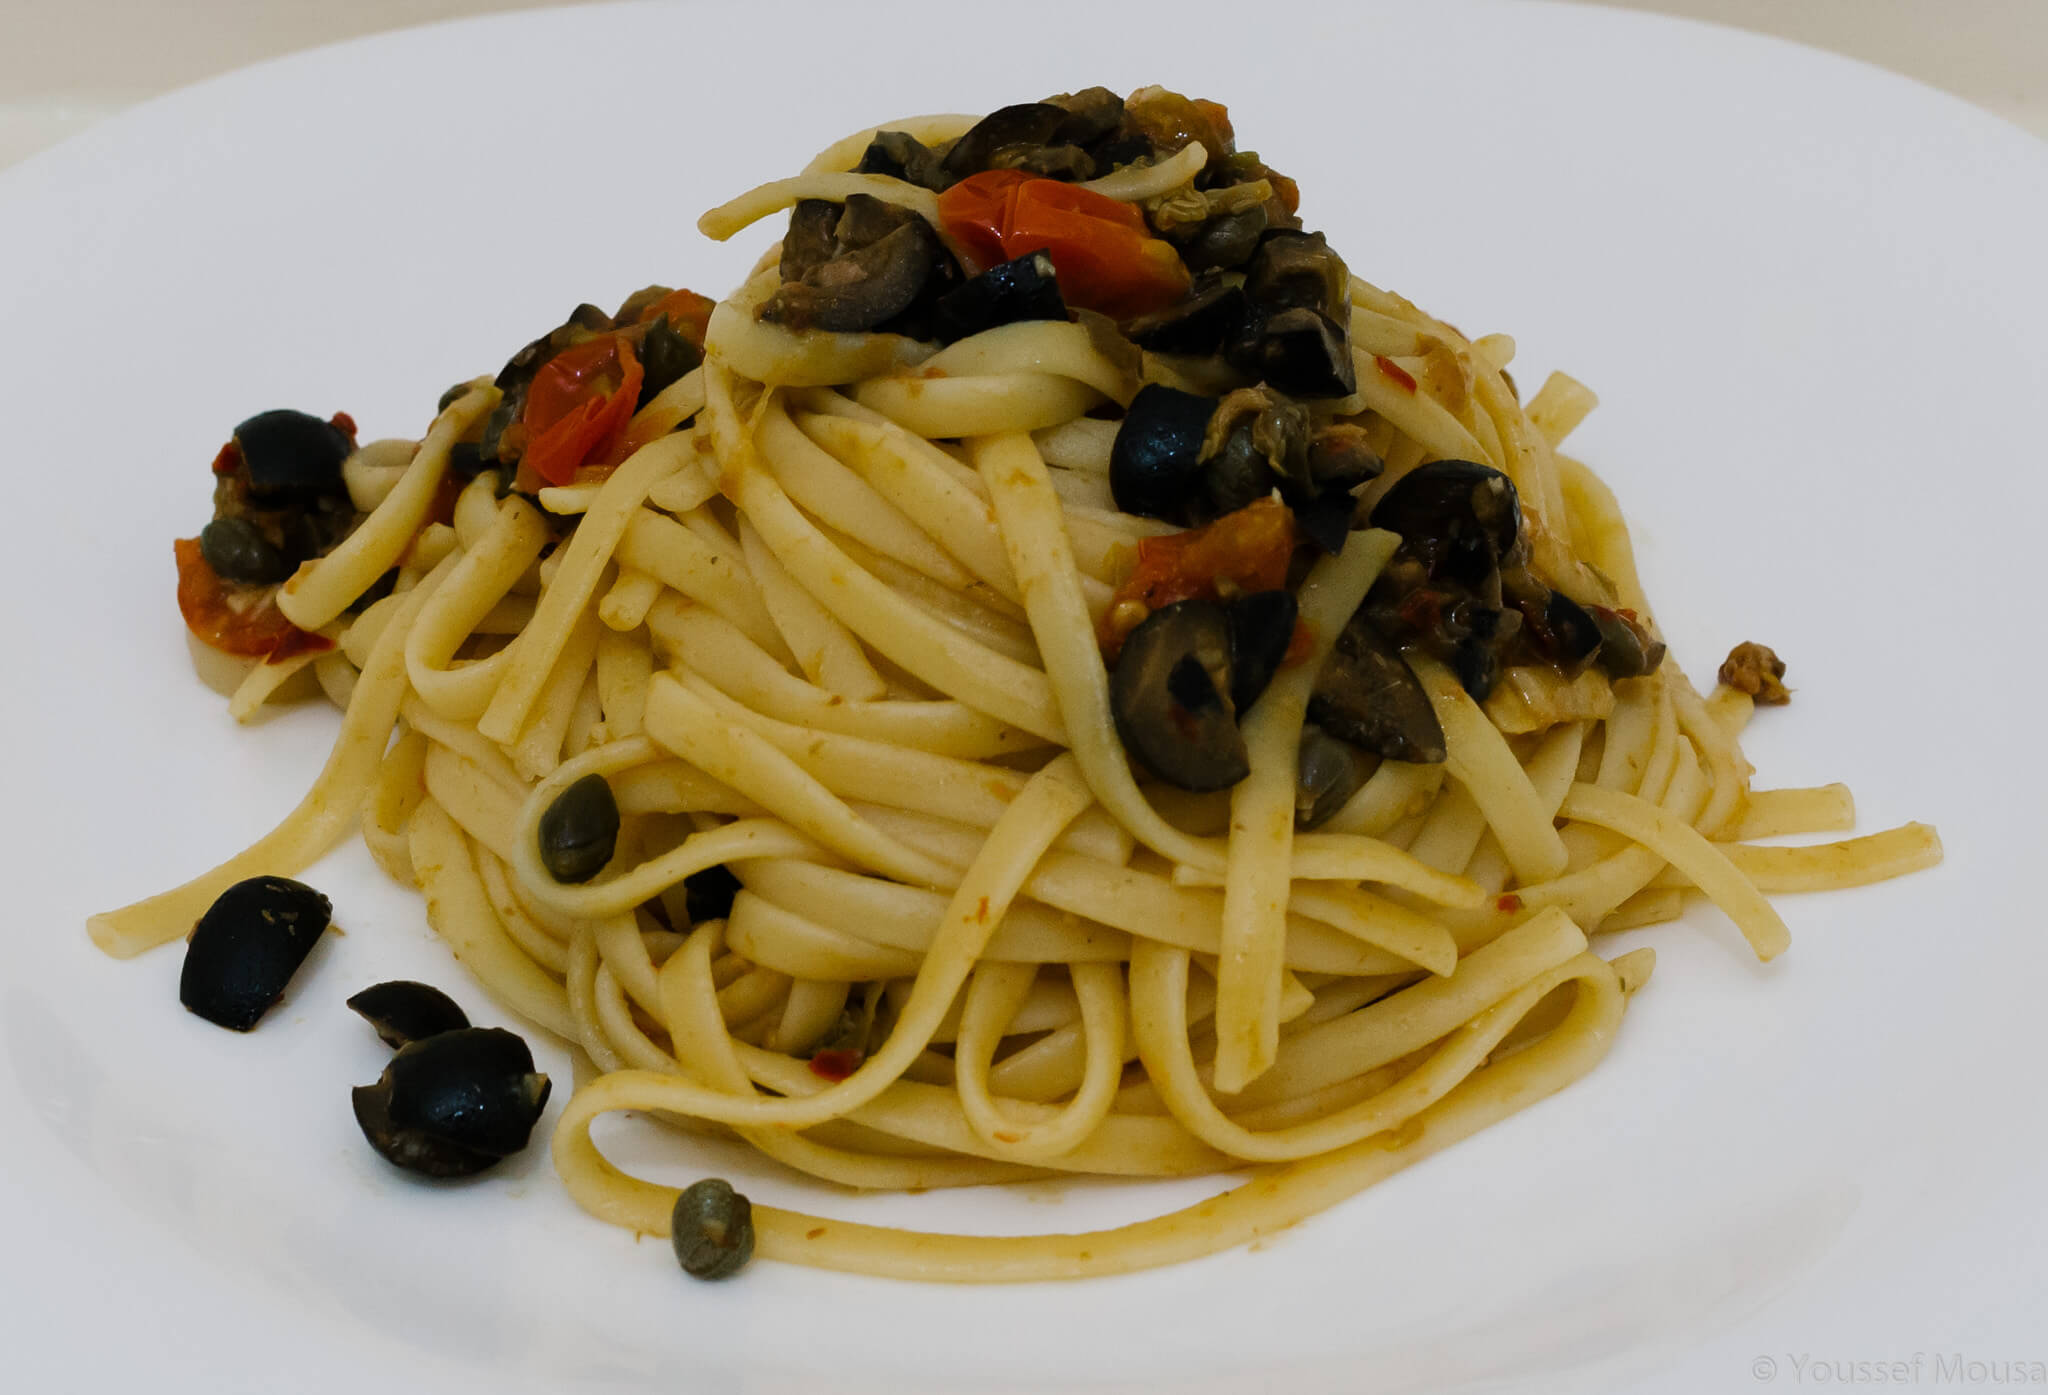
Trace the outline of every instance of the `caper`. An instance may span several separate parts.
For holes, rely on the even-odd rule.
[[[216,574],[228,581],[266,585],[281,582],[294,570],[281,551],[270,543],[252,523],[244,518],[217,518],[206,525],[200,535],[200,548],[203,557]]]
[[[542,816],[538,829],[539,851],[547,871],[560,883],[580,883],[590,880],[612,859],[620,824],[617,805],[604,777],[593,774],[579,779],[558,795]]]
[[[751,1259],[755,1240],[750,1201],[721,1178],[700,1179],[680,1193],[672,1212],[672,1246],[683,1271],[701,1279],[721,1279],[736,1273]]]

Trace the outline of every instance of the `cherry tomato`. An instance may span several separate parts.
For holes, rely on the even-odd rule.
[[[531,384],[521,418],[529,441],[520,463],[520,487],[531,488],[538,482],[560,485],[573,481],[579,466],[617,464],[613,455],[635,410],[643,372],[629,342],[617,335],[606,335],[566,349],[540,367]]]
[[[710,298],[686,289],[674,291],[647,306],[640,314],[638,323],[650,323],[666,314],[672,327],[701,348],[705,337],[709,318],[716,302]]]
[[[1136,568],[1114,595],[1099,638],[1112,658],[1129,632],[1152,611],[1182,600],[1273,590],[1284,586],[1295,545],[1294,518],[1284,503],[1268,497],[1226,515],[1201,528],[1140,540]]]
[[[235,588],[224,582],[205,559],[197,537],[173,541],[178,571],[177,601],[186,625],[195,636],[217,650],[233,655],[280,660],[295,653],[332,648],[332,642],[324,636],[301,630],[288,621],[274,603],[273,590]]]
[[[943,230],[966,255],[972,272],[1043,249],[1052,257],[1062,294],[1069,303],[1124,319],[1172,304],[1186,293],[1192,277],[1172,245],[1149,235],[1142,213],[1134,207],[1074,185],[998,169],[974,175],[950,187],[938,200]]]

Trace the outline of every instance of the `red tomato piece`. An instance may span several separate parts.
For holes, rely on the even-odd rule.
[[[1284,503],[1268,497],[1227,515],[1202,528],[1140,540],[1134,573],[1116,591],[1099,636],[1109,657],[1114,658],[1127,634],[1152,611],[1186,599],[1217,599],[1227,589],[1232,595],[1283,588],[1295,545],[1294,518]]]
[[[286,619],[274,603],[273,592],[232,590],[205,560],[197,537],[173,541],[178,571],[177,601],[184,620],[193,635],[219,651],[244,657],[287,657],[293,653],[331,648],[331,640],[299,629]]]
[[[565,350],[540,367],[532,382],[520,420],[530,440],[520,463],[521,487],[533,487],[533,480],[556,485],[569,484],[582,464],[617,464],[613,452],[622,439],[637,404],[643,370],[629,343],[618,335],[606,335]]]
[[[1062,294],[1069,304],[1125,319],[1172,304],[1187,292],[1192,276],[1171,244],[1150,236],[1142,214],[1135,207],[1071,184],[1001,169],[973,175],[949,188],[939,199],[942,228],[977,271],[1042,249],[1052,258]]]

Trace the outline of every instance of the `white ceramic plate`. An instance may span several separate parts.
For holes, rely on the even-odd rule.
[[[1756,1378],[1811,1382],[1824,1361],[2039,1360],[2048,1245],[2037,1189],[2045,1132],[2037,1080],[2042,656],[2032,555],[2044,508],[2038,411],[2048,396],[2048,149],[1952,99],[1848,62],[1730,32],[1606,11],[1505,3],[1267,9],[1184,0],[1170,7],[861,5],[576,9],[414,31],[292,57],[164,98],[0,176],[0,376],[7,406],[5,858],[11,875],[0,1019],[0,1337],[11,1389],[572,1390],[1743,1390]],[[343,924],[254,1036],[222,1034],[177,1008],[175,948],[119,965],[88,947],[83,917],[183,878],[251,839],[294,802],[322,759],[334,717],[312,707],[239,731],[187,669],[167,544],[208,516],[205,466],[232,422],[271,405],[351,411],[371,434],[417,433],[443,385],[494,366],[580,298],[609,304],[650,279],[724,289],[773,231],[714,248],[693,232],[697,213],[868,121],[1153,80],[1229,101],[1244,143],[1302,180],[1305,212],[1364,274],[1469,329],[1520,335],[1524,387],[1565,366],[1607,400],[1574,443],[1623,496],[1676,657],[1701,680],[1733,641],[1758,637],[1790,657],[1796,704],[1758,719],[1749,745],[1767,785],[1852,780],[1868,829],[1920,817],[1940,824],[1950,861],[1897,885],[1784,903],[1795,947],[1766,969],[1709,913],[1654,935],[1663,960],[1607,1063],[1580,1086],[1257,1249],[1118,1281],[992,1289],[916,1287],[765,1265],[722,1287],[685,1282],[665,1251],[588,1220],[562,1196],[541,1147],[477,1184],[423,1188],[392,1174],[357,1138],[344,1091],[377,1075],[384,1052],[340,1002],[374,979],[407,973],[448,984],[481,1021],[503,1021],[354,846],[313,870]],[[1099,1187],[898,1199],[808,1198],[826,1210],[944,1229],[1082,1228],[1179,1204],[1191,1190]],[[727,1170],[770,1199],[807,1189],[722,1153],[668,1171]]]

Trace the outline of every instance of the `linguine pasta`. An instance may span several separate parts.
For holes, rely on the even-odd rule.
[[[572,1196],[599,1219],[666,1234],[677,1190],[625,1174],[599,1151],[593,1125],[624,1110],[731,1133],[788,1168],[854,1189],[922,1190],[1069,1175],[1176,1177],[1246,1171],[1250,1180],[1187,1210],[1098,1233],[994,1237],[913,1233],[756,1206],[759,1255],[904,1279],[1006,1281],[1112,1274],[1204,1255],[1290,1225],[1571,1083],[1601,1060],[1654,954],[1602,955],[1604,934],[1674,920],[1703,897],[1768,961],[1790,944],[1766,892],[1856,885],[1937,862],[1940,843],[1924,825],[1795,849],[1750,840],[1852,826],[1846,789],[1754,790],[1738,740],[1754,703],[1734,686],[1699,694],[1672,662],[1620,677],[1594,666],[1513,662],[1489,686],[1421,643],[1401,650],[1442,758],[1358,757],[1356,786],[1306,819],[1302,789],[1326,672],[1349,625],[1415,548],[1372,520],[1400,480],[1433,461],[1471,461],[1511,480],[1525,565],[1557,594],[1656,633],[1613,494],[1561,447],[1594,398],[1562,374],[1520,401],[1504,335],[1474,340],[1354,275],[1341,285],[1348,389],[1313,401],[1316,428],[1349,427],[1385,469],[1346,494],[1334,546],[1284,554],[1295,622],[1286,660],[1235,718],[1245,771],[1224,789],[1175,787],[1132,756],[1114,646],[1139,645],[1133,567],[1181,526],[1123,510],[1112,475],[1119,427],[1148,383],[1220,397],[1211,364],[1132,346],[1098,317],[1018,319],[954,339],[830,327],[831,303],[792,296],[786,251],[708,313],[700,364],[635,405],[617,461],[550,481],[515,479],[503,449],[474,468],[504,390],[482,378],[451,395],[417,446],[381,450],[376,498],[344,538],[278,586],[273,604],[308,647],[249,665],[233,701],[242,716],[308,673],[344,711],[332,756],[295,811],[259,843],[186,885],[91,921],[95,942],[122,957],[180,937],[230,883],[305,869],[356,825],[384,871],[421,891],[432,926],[495,999],[584,1054],[593,1068],[555,1125],[553,1159]],[[702,230],[723,239],[772,214],[868,198],[944,232],[947,194],[866,166],[883,132],[859,132],[804,170],[705,214]],[[1213,153],[1193,140],[1071,183],[1165,225],[1173,207],[1222,218]],[[590,880],[561,881],[545,856],[549,810],[598,776],[619,814],[612,855]],[[973,118],[921,118],[893,126],[920,149],[960,150]]]

